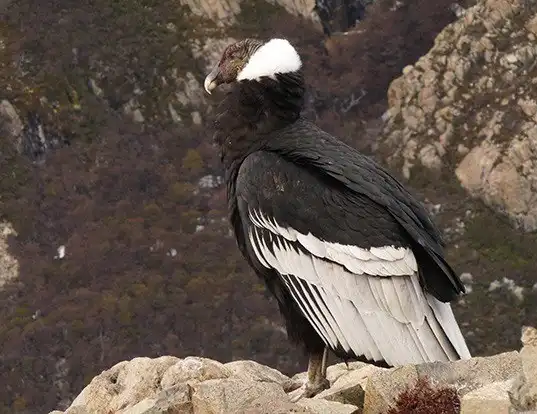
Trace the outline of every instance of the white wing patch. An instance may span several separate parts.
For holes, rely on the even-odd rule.
[[[347,351],[377,361],[383,360],[394,366],[412,363],[454,360],[471,357],[449,304],[440,302],[422,290],[418,278],[416,261],[411,249],[388,246],[367,249],[323,241],[310,234],[305,235],[291,228],[285,228],[259,211],[249,210],[249,218],[254,226],[250,227],[248,236],[255,255],[263,266],[275,269],[281,276],[299,307],[319,335],[330,348],[340,347]],[[291,242],[299,243],[307,252],[295,248]],[[265,231],[270,232],[271,238],[261,237]]]
[[[246,65],[237,76],[237,81],[246,80],[257,80],[264,76],[273,77],[278,73],[287,73],[296,71],[300,69],[302,64],[299,54],[291,44],[286,39],[272,39],[259,48],[250,58]]]
[[[275,234],[281,236],[290,241],[297,241],[312,254],[320,258],[325,258],[340,264],[354,274],[366,274],[376,276],[412,275],[417,272],[417,263],[411,250],[403,247],[397,248],[392,246],[378,247],[373,247],[369,249],[363,249],[355,246],[323,241],[310,234],[306,235],[290,228],[284,228],[275,221],[252,209],[249,213],[249,218],[255,226],[266,229]]]

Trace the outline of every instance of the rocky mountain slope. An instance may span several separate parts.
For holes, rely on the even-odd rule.
[[[0,5],[0,174],[0,385],[0,413],[38,413],[55,408],[66,409],[84,386],[103,369],[142,355],[147,357],[195,355],[224,361],[253,359],[290,375],[305,367],[303,354],[288,345],[276,307],[239,256],[227,225],[221,171],[206,127],[214,97],[207,98],[200,87],[207,70],[230,39],[248,36],[286,36],[296,44],[304,58],[309,92],[306,114],[324,128],[384,163],[390,162],[395,173],[409,176],[408,182],[434,215],[445,234],[448,258],[464,279],[469,293],[454,306],[473,355],[490,355],[517,347],[520,327],[536,321],[535,250],[537,235],[521,231],[463,188],[455,172],[465,155],[446,151],[439,170],[417,160],[427,143],[437,148],[440,135],[415,133],[411,138],[420,149],[403,170],[405,141],[396,137],[411,129],[413,118],[402,114],[416,109],[415,97],[393,98],[399,84],[417,91],[423,87],[415,67],[388,86],[428,51],[442,44],[448,54],[462,30],[470,43],[455,52],[463,58],[485,34],[472,30],[464,15],[455,23],[450,0],[376,1],[367,8],[366,18],[348,33],[325,38],[318,22],[284,2],[179,2],[164,0],[81,1],[59,0],[44,7],[35,0],[21,0]],[[535,14],[533,2],[499,1],[501,31],[493,25],[492,0],[479,2],[475,15],[494,36],[494,55],[529,45],[522,33]],[[495,106],[468,84],[452,81],[464,98],[463,111]],[[468,153],[485,138],[464,143],[461,123],[478,121],[447,117],[443,128],[457,130],[446,149],[467,147]],[[494,60],[486,68],[475,61],[467,77],[487,73],[499,89],[502,59]],[[497,135],[508,147],[513,137],[523,141],[526,133],[505,127]],[[516,81],[529,90],[534,68],[516,72]],[[435,78],[445,72],[441,57],[430,56]],[[516,213],[512,223],[527,223],[528,212]],[[380,119],[390,101],[391,107],[384,125]],[[229,13],[215,15],[209,5]],[[517,110],[517,105],[505,105],[505,111]],[[431,122],[429,114],[417,126]],[[437,88],[438,102],[446,96]],[[497,146],[503,158],[507,147]],[[468,2],[460,4],[472,15]]]
[[[165,356],[153,359],[141,358],[121,362],[94,378],[65,412],[55,410],[49,414],[145,414],[168,413],[195,414],[219,413],[232,414],[283,414],[292,413],[315,414],[397,414],[424,413],[447,414],[505,414],[537,412],[537,329],[523,328],[522,338],[523,348],[519,353],[515,351],[484,358],[474,358],[464,361],[406,366],[389,370],[357,362],[346,365],[342,363],[328,367],[327,375],[332,387],[312,398],[304,398],[295,403],[291,403],[297,385],[303,383],[306,373],[297,374],[292,379],[275,370],[252,361],[235,361],[224,364],[210,359],[195,357],[180,358]]]
[[[537,3],[514,0],[487,0],[460,11],[460,18],[448,26],[437,36],[433,47],[413,64],[404,68],[401,76],[393,80],[388,90],[388,109],[382,117],[385,121],[374,145],[376,157],[383,160],[410,185],[419,191],[435,218],[443,227],[449,261],[457,267],[468,286],[467,294],[459,304],[459,317],[467,329],[464,335],[472,345],[489,354],[500,343],[513,348],[516,328],[537,318],[533,310],[537,295],[534,253],[537,240],[534,224],[535,172],[536,118],[531,109],[535,93],[536,64],[534,23],[537,17]]]
[[[434,47],[413,65],[404,68],[404,75],[393,82],[388,92],[390,109],[387,114],[388,120],[383,132],[385,144],[394,153],[388,158],[394,165],[399,164],[403,174],[408,178],[412,173],[412,168],[417,164],[434,171],[447,170],[455,173],[460,184],[472,195],[480,198],[495,210],[508,216],[517,228],[527,231],[537,231],[537,4],[521,0],[488,0],[466,10],[463,17],[448,27],[436,38]]]

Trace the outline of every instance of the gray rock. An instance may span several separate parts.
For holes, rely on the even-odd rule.
[[[193,14],[210,19],[219,26],[230,26],[237,22],[237,16],[241,11],[241,2],[238,0],[180,0],[180,4],[187,6]],[[289,13],[312,20],[315,23],[319,23],[319,16],[314,12],[315,0],[305,0],[301,1],[285,0],[266,0],[270,3],[279,5],[286,9]]]
[[[357,406],[352,405],[348,404],[344,404],[337,402],[333,401],[329,401],[321,399],[315,399],[306,398],[299,400],[298,405],[308,408],[312,413],[319,414],[358,414],[360,411]]]
[[[534,328],[523,330],[523,351],[448,363],[439,362],[385,369],[358,362],[331,365],[326,373],[332,387],[312,398],[304,398],[293,404],[284,388],[289,381],[303,384],[306,373],[297,374],[291,379],[276,370],[251,361],[236,361],[225,364],[205,358],[189,357],[182,359],[173,357],[139,358],[122,362],[94,378],[74,401],[64,414],[143,414],[172,413],[199,414],[213,413],[238,414],[284,414],[288,413],[315,414],[378,414],[387,412],[400,394],[422,378],[428,379],[432,386],[450,387],[456,390],[461,400],[462,414],[486,412],[492,414],[513,413],[522,408],[531,408],[536,394],[537,364],[537,332]]]
[[[350,404],[361,408],[364,404],[365,392],[367,385],[367,380],[373,373],[384,370],[383,368],[379,368],[371,365],[365,365],[348,371],[339,376],[331,383],[331,387],[314,397],[316,399],[324,399],[329,401],[333,401],[345,404]]]
[[[202,86],[194,74],[190,72],[186,72],[184,76],[180,78],[178,74],[173,75],[178,88],[175,96],[178,102],[185,107],[193,107],[198,108],[205,105],[206,101],[205,96],[205,92]]]
[[[487,141],[485,141],[479,146],[473,148],[464,158],[457,168],[456,173],[457,177],[463,186],[471,193],[475,195],[481,195],[480,191],[482,191],[485,180],[487,180],[496,162],[501,153],[495,145]]]
[[[402,392],[411,384],[415,383],[418,379],[418,374],[415,366],[404,366],[404,367],[378,372],[369,377],[367,384],[367,392],[365,396],[363,410],[363,414],[382,414],[387,412],[393,404],[397,396]]]
[[[197,125],[201,125],[202,123],[202,119],[201,114],[197,111],[195,111],[191,113],[192,120],[193,124]]]
[[[90,78],[88,82],[89,86],[90,89],[95,96],[100,97],[104,96],[104,91],[99,87],[94,79]]]
[[[22,137],[24,127],[20,118],[12,104],[6,100],[2,100],[0,103],[0,134],[3,131],[11,142],[17,151],[21,154],[23,150]]]
[[[533,410],[537,410],[537,329],[530,327],[524,327],[522,333],[522,339],[523,347],[520,354],[522,365],[522,371],[514,383],[512,388],[509,392],[510,401],[515,409],[523,411]]]
[[[138,106],[138,104],[135,98],[132,98],[124,105],[123,110],[124,114],[132,118],[133,121],[138,123],[142,123],[146,120],[145,119],[141,111]]]
[[[459,390],[459,394],[463,395],[471,391],[490,383],[506,381],[513,379],[520,373],[522,367],[519,352],[513,351],[487,357],[476,357],[469,360],[463,360],[454,362],[449,364],[439,363],[435,363],[421,364],[416,366],[417,373],[421,377],[430,377],[442,384],[454,385]]]
[[[182,119],[175,109],[172,103],[168,103],[168,109],[171,118],[174,123],[179,124],[182,122]]]
[[[454,386],[461,397],[472,391],[479,389],[493,383],[511,381],[518,376],[522,368],[519,354],[515,351],[501,354],[486,358],[476,358],[448,363],[431,363],[416,365],[410,365],[374,373],[368,380],[364,403],[364,414],[376,414],[385,413],[393,404],[397,396],[408,387],[416,383],[419,377],[433,379],[435,383],[444,386]]]
[[[155,396],[155,384],[159,384],[163,374],[169,367],[176,363],[179,359],[171,356],[166,356],[155,359],[147,358],[135,358],[130,361],[121,362],[94,378],[75,399],[71,405],[70,409],[81,405],[93,414],[108,414],[111,410],[115,412],[137,403],[143,399]]]
[[[355,370],[359,370],[366,367],[369,367],[370,365],[360,362],[354,361],[356,362],[349,362],[348,366],[344,363],[339,363],[334,365],[327,368],[327,378],[330,384],[334,384],[339,378],[352,372]],[[292,381],[299,383],[305,383],[307,374],[303,372],[297,374],[292,377]]]
[[[229,414],[287,414],[291,413],[296,414],[313,414],[315,413],[308,408],[288,401],[278,400],[273,400],[268,396],[257,398],[248,405],[248,407]]]
[[[513,380],[509,380],[507,381],[497,382],[489,384],[468,393],[461,399],[461,414],[479,414],[483,413],[492,414],[509,414],[510,403],[509,401],[508,390],[512,387]]]
[[[8,242],[9,237],[16,237],[17,234],[10,222],[0,221],[0,289],[5,285],[17,279],[19,275],[19,263],[16,257],[13,256],[10,248]]]
[[[188,357],[178,361],[169,367],[163,375],[160,384],[163,389],[185,382],[192,383],[215,379],[222,379],[230,377],[232,373],[224,364],[207,358],[195,357]]]
[[[230,371],[233,376],[249,381],[268,382],[272,382],[282,386],[289,381],[289,377],[272,368],[265,366],[254,361],[234,361],[224,365],[225,368]]]
[[[67,410],[66,410],[64,414],[92,414],[86,407],[80,406],[73,406],[75,407],[71,407]]]
[[[229,378],[225,379],[213,379],[192,385],[192,401],[195,413],[236,413],[243,412],[255,405],[257,400],[262,399],[289,401],[287,396],[281,386],[275,383],[264,383],[236,378]]]
[[[236,0],[180,0],[180,4],[187,6],[194,15],[204,17],[214,21],[217,25],[222,26],[231,25],[236,22],[236,16],[241,12],[240,1]]]
[[[141,401],[133,406],[121,411],[121,414],[148,414],[171,413],[176,413],[187,414],[194,413],[192,402],[190,397],[191,389],[189,385],[182,383],[162,391],[154,398],[148,398]]]

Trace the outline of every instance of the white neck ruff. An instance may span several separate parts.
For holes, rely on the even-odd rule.
[[[264,76],[273,78],[278,73],[285,73],[294,72],[300,69],[302,65],[300,57],[294,47],[286,39],[271,39],[257,50],[250,58],[247,64],[239,73],[237,77],[237,81],[246,80],[258,80]]]

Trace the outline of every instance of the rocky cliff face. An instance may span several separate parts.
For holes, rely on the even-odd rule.
[[[442,171],[456,176],[461,185],[473,196],[478,197],[497,211],[508,216],[516,227],[526,231],[537,230],[537,103],[537,3],[520,0],[486,0],[464,11],[460,19],[447,27],[436,39],[434,47],[415,64],[404,69],[403,76],[393,81],[388,92],[389,109],[383,135],[383,144],[392,154],[388,159],[408,178],[417,164],[435,172]]]
[[[195,357],[180,358],[165,356],[153,359],[141,358],[121,362],[94,378],[65,412],[54,411],[49,414],[146,414],[169,413],[194,414],[220,413],[224,414],[281,414],[292,413],[315,414],[397,414],[424,413],[449,414],[496,414],[535,413],[537,409],[537,329],[524,327],[522,336],[523,348],[519,353],[515,351],[484,358],[476,358],[464,361],[406,366],[395,369],[384,369],[361,363],[337,364],[329,367],[327,374],[331,387],[313,398],[304,398],[293,404],[294,388],[305,380],[305,372],[289,378],[278,371],[252,361],[235,361],[224,364],[210,359]]]
[[[353,28],[364,17],[367,5],[373,2],[373,0],[353,0],[349,1],[335,0],[265,0],[269,3],[280,6],[293,15],[307,19],[318,29],[322,28],[325,34],[330,35],[341,33]],[[241,12],[242,0],[181,0],[181,4],[187,6],[193,14],[213,20],[220,27],[230,26],[237,23],[237,17]]]

